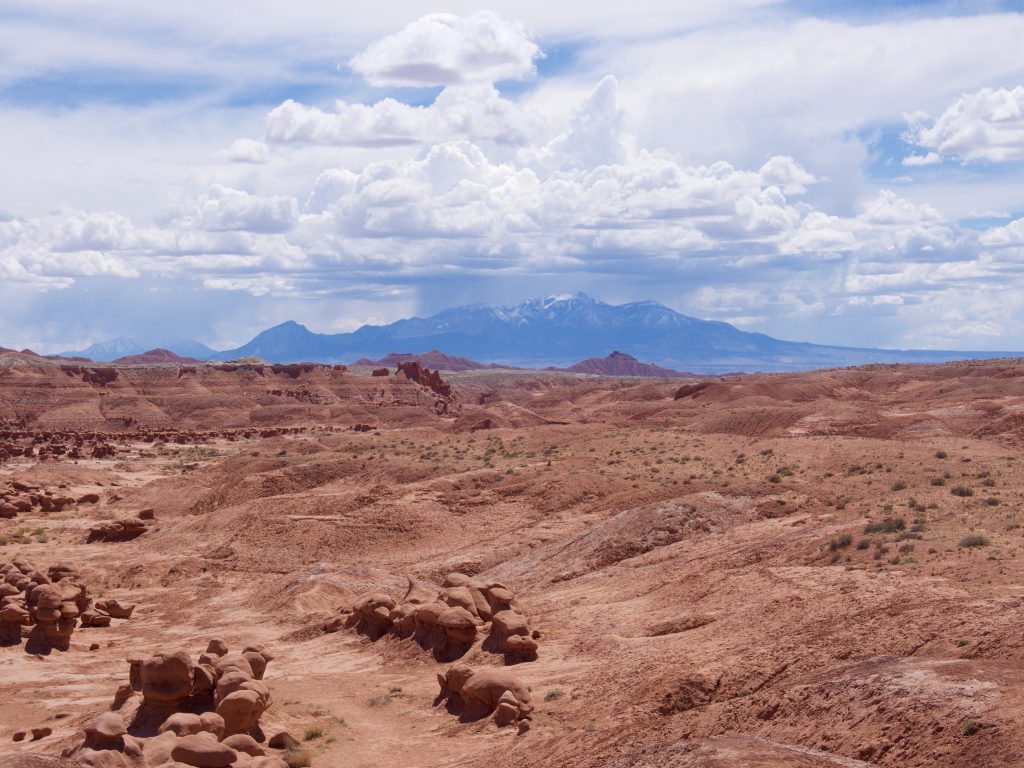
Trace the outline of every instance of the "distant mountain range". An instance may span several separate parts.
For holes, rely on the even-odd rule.
[[[493,307],[480,304],[452,308],[426,318],[413,317],[382,326],[364,326],[351,333],[320,334],[292,320],[272,327],[236,349],[217,352],[200,343],[191,341],[122,339],[63,354],[109,360],[162,347],[184,357],[225,360],[255,356],[271,362],[318,362],[333,363],[370,362],[392,355],[406,359],[419,359],[427,349],[448,359],[463,358],[470,364],[541,368],[550,367],[567,368],[590,357],[602,359],[615,349],[638,360],[675,371],[713,374],[744,371],[788,371],[879,363],[930,363],[961,359],[978,359],[1017,355],[1009,352],[975,352],[932,350],[893,350],[830,346],[780,340],[763,334],[742,331],[727,323],[690,318],[652,300],[612,306],[579,293],[531,300],[518,305]]]
[[[195,358],[201,360],[213,359],[217,351],[206,345],[194,340],[177,338],[127,337],[120,337],[109,341],[97,343],[81,350],[57,353],[63,357],[83,357],[99,361],[110,361],[125,357],[145,354],[157,349],[168,350],[179,356]]]

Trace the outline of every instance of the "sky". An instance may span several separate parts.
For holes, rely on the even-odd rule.
[[[1024,350],[1024,2],[883,2],[638,0],[615,4],[521,0],[480,6],[455,0],[439,7],[403,0],[374,4],[309,0],[148,3],[126,0],[0,0],[0,345],[54,353],[121,336],[196,339],[217,348],[233,348],[273,324],[294,319],[319,332],[347,331],[469,303],[508,304],[555,293],[579,291],[612,303],[653,299],[682,312],[789,339],[841,345],[979,350]]]

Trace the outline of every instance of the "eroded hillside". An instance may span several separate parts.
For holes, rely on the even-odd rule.
[[[1024,572],[1020,448],[1024,369],[1016,360],[926,367],[876,367],[801,374],[662,382],[526,373],[470,372],[453,377],[450,398],[406,377],[365,377],[325,367],[289,373],[132,367],[105,383],[87,382],[54,366],[0,370],[7,456],[0,465],[0,491],[14,515],[0,520],[0,562],[31,563],[39,573],[67,563],[93,600],[135,606],[129,617],[74,627],[65,650],[28,648],[35,622],[7,635],[0,653],[0,756],[15,766],[32,756],[81,758],[89,724],[113,710],[128,725],[115,765],[158,765],[159,749],[125,756],[131,738],[153,741],[142,716],[152,704],[143,685],[111,711],[118,688],[129,681],[129,655],[187,651],[198,669],[211,637],[233,651],[260,646],[272,657],[259,684],[259,734],[291,733],[300,744],[289,752],[258,741],[266,759],[235,752],[238,767],[306,752],[314,766],[536,766],[630,768],[645,766],[1015,766],[1024,762]],[[460,664],[530,686],[530,704],[513,694],[506,726],[438,699],[438,675]],[[504,609],[524,619],[526,635],[511,630]],[[230,668],[209,657],[215,687]],[[274,390],[331,398],[331,403],[308,402]],[[49,450],[83,439],[78,455]],[[429,625],[430,605],[452,620]],[[181,707],[204,707],[195,688]]]

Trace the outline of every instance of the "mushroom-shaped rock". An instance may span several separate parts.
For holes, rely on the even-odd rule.
[[[222,743],[238,752],[244,753],[254,757],[258,757],[266,755],[266,750],[250,735],[241,733],[237,733],[223,739]]]
[[[442,697],[457,697],[463,704],[463,720],[476,720],[496,712],[499,721],[505,724],[529,718],[533,710],[529,688],[505,669],[484,668],[475,671],[464,665],[455,665],[444,675],[438,675]]]
[[[255,651],[243,651],[242,655],[249,663],[252,671],[252,675],[255,679],[259,680],[263,678],[267,665],[267,660],[262,654]]]
[[[257,643],[248,645],[243,648],[243,654],[253,653],[257,653],[263,657],[267,663],[271,662],[275,658],[273,653],[271,653],[263,644]]]
[[[85,746],[94,750],[119,750],[123,748],[123,738],[127,731],[122,717],[114,711],[102,714],[85,727]]]
[[[32,622],[32,616],[28,610],[21,606],[15,603],[9,603],[0,607],[0,622],[8,623],[21,626],[29,626]]]
[[[220,701],[217,707],[217,713],[225,720],[225,734],[232,735],[239,733],[247,733],[253,729],[266,708],[262,702],[259,693],[255,691],[242,689],[232,692]]]
[[[248,658],[242,654],[238,653],[230,653],[221,657],[216,663],[216,670],[221,675],[236,669],[250,678],[254,677],[252,667]]]
[[[171,652],[161,651],[146,659],[141,666],[141,685],[144,698],[147,703],[168,704],[187,698],[192,691],[193,679],[193,662],[185,651]]]
[[[158,729],[158,733],[169,731],[180,737],[197,734],[204,730],[202,726],[202,722],[199,715],[192,713],[179,712],[171,715],[162,723]]]
[[[153,766],[164,766],[171,761],[171,751],[180,738],[172,732],[167,731],[144,741],[142,748],[145,761],[144,765]]]
[[[201,726],[203,731],[212,734],[218,741],[224,738],[225,727],[225,723],[223,718],[215,712],[205,712],[200,715]]]
[[[206,653],[209,654],[219,656],[223,656],[228,653],[228,646],[223,640],[215,638],[210,640],[206,649]]]
[[[477,631],[477,618],[463,607],[456,606],[448,608],[438,617],[438,624],[444,631],[450,642],[457,644],[470,644],[475,640]]]
[[[377,639],[391,629],[391,613],[397,604],[389,594],[379,591],[366,593],[358,598],[353,605],[352,614],[357,630],[365,633],[373,639]]]
[[[483,590],[486,597],[494,612],[506,609],[512,606],[515,600],[515,594],[505,586],[498,583],[491,583]]]
[[[178,739],[171,751],[172,760],[197,768],[225,768],[235,762],[238,756],[234,749],[204,734],[188,736]]]
[[[477,605],[470,587],[452,587],[444,589],[440,596],[440,600],[446,604],[453,607],[460,607],[471,613],[475,617],[479,616]]]
[[[483,645],[484,649],[496,653],[502,653],[517,660],[532,660],[536,655],[538,644],[529,627],[526,618],[511,610],[507,609],[496,612],[492,617],[490,634]]]
[[[456,572],[448,573],[443,582],[443,586],[446,588],[450,587],[469,586],[473,585],[473,579],[464,573]]]

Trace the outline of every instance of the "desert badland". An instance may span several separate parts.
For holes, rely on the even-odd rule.
[[[627,768],[646,766],[1015,766],[1024,761],[1021,635],[1024,588],[1021,443],[1024,438],[1024,364],[1012,360],[669,380],[644,380],[530,371],[471,371],[441,376],[412,364],[375,372],[316,365],[222,364],[97,366],[10,353],[0,368],[0,558],[3,644],[0,649],[0,763],[6,766],[537,766]]]

